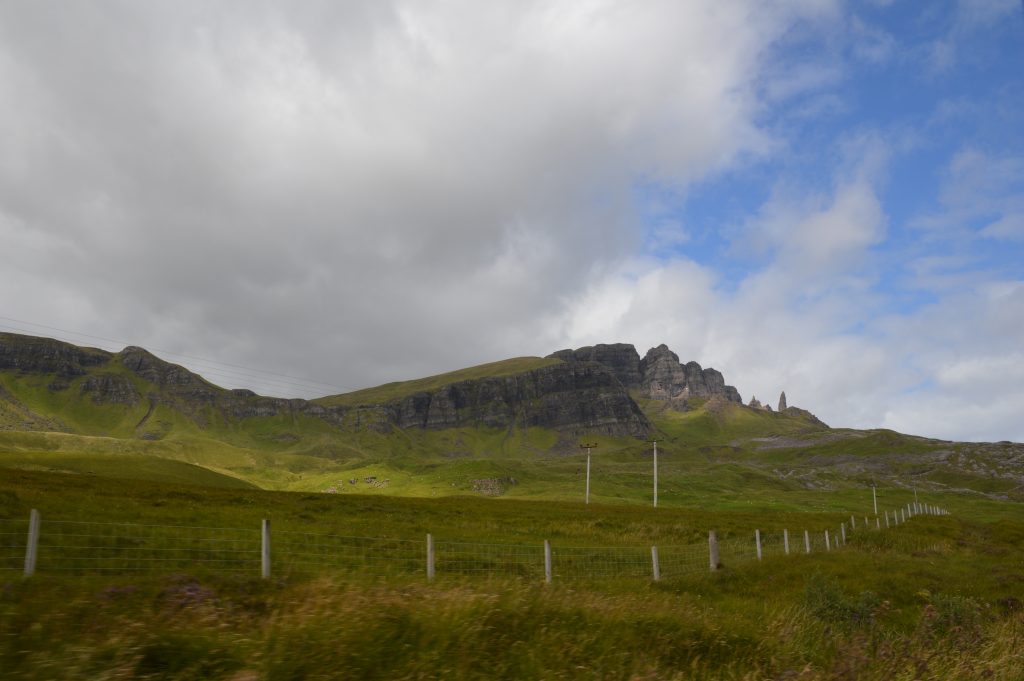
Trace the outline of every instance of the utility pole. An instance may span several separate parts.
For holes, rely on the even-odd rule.
[[[590,478],[591,456],[591,449],[597,446],[597,443],[587,443],[578,445],[583,449],[586,449],[587,454],[586,469],[586,484],[585,503],[589,505],[590,487]]]
[[[653,440],[653,507],[656,508],[658,501],[658,461],[657,440]]]

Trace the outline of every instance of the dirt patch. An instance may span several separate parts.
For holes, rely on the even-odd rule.
[[[776,436],[760,438],[753,438],[748,441],[759,443],[755,450],[759,451],[776,449],[805,448],[826,444],[846,439],[850,439],[863,436],[846,433],[836,433],[830,434],[810,440],[793,438],[793,437]]]
[[[471,481],[472,490],[477,493],[487,496],[497,496],[502,494],[510,487],[518,484],[517,478],[511,477],[504,477],[502,478],[493,478],[475,479]]]

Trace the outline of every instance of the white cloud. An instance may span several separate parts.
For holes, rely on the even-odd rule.
[[[897,41],[891,34],[878,27],[869,24],[859,17],[852,17],[851,26],[852,49],[855,56],[859,59],[872,64],[880,65],[889,62],[897,51]]]
[[[1021,3],[1017,0],[958,0],[956,24],[960,30],[969,30],[985,28],[1014,15],[1020,15],[1022,11]]]
[[[968,46],[967,43],[981,35],[986,37],[993,27],[1000,22],[1020,19],[1024,8],[1019,0],[958,0],[955,9],[950,27],[944,36],[931,42],[926,64],[936,74],[946,73],[960,62],[977,59],[978,47],[985,48],[985,42]],[[997,53],[992,58],[1002,58],[1002,53]]]
[[[17,104],[0,108],[0,290],[9,293],[0,314],[167,350],[321,380],[346,389],[424,375],[489,360],[597,342],[632,341],[641,351],[665,341],[682,356],[722,370],[745,394],[773,401],[779,390],[837,425],[920,424],[919,402],[892,398],[915,386],[957,377],[956,350],[980,344],[968,336],[942,335],[948,354],[925,342],[935,325],[959,328],[962,315],[985,337],[971,357],[982,367],[1004,367],[1011,354],[998,338],[1020,340],[1015,288],[999,293],[988,274],[971,279],[990,299],[958,298],[947,288],[934,308],[853,331],[876,311],[875,250],[890,230],[880,188],[885,184],[890,144],[872,135],[847,135],[836,142],[832,185],[817,193],[780,179],[771,198],[741,228],[734,252],[753,256],[760,269],[732,280],[678,253],[701,238],[670,214],[648,231],[634,204],[637,185],[658,186],[683,197],[691,185],[787,149],[767,122],[781,107],[796,117],[844,110],[845,100],[831,89],[849,78],[847,38],[822,49],[847,26],[840,2],[818,0],[766,3],[753,0],[409,3],[145,3],[77,4],[55,13],[30,3],[0,9],[0,98]],[[921,223],[938,230],[969,225],[991,239],[1018,237],[1020,158],[966,149],[949,168],[942,210]],[[884,33],[862,24],[858,58],[885,61],[894,47]],[[289,391],[257,379],[248,385],[278,394]]]
[[[1024,240],[1024,213],[1013,213],[1004,215],[997,220],[984,227],[980,232],[981,235],[992,238],[1014,240]]]
[[[633,3],[582,0],[551,3],[309,3],[287,9],[271,3],[77,6],[59,14],[25,5],[0,11],[0,98],[19,104],[0,110],[0,210],[32,237],[20,240],[21,283],[36,279],[23,271],[46,272],[47,287],[28,286],[19,313],[22,318],[157,347],[300,375],[330,376],[333,383],[356,387],[526,352],[546,352],[562,299],[581,290],[595,269],[612,268],[642,246],[631,189],[640,180],[680,187],[770,148],[772,141],[758,125],[758,82],[774,44],[802,20],[829,21],[837,3],[794,1],[768,6],[751,0]],[[71,300],[97,311],[88,321],[64,317]],[[668,224],[658,238],[679,242],[684,232]]]
[[[915,219],[913,226],[939,235],[950,234],[973,235],[977,233],[990,238],[1016,239],[1019,234],[1019,217],[1024,211],[1024,158],[1013,155],[995,155],[967,146],[956,153],[945,170],[940,193],[941,210]]]

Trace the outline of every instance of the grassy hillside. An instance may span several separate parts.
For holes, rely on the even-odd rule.
[[[952,443],[879,430],[830,429],[803,411],[767,412],[713,399],[676,412],[662,402],[638,399],[658,441],[658,509],[653,509],[653,443],[633,439],[531,428],[376,429],[340,427],[318,418],[293,413],[236,418],[168,389],[154,404],[146,396],[163,389],[113,361],[76,376],[0,372],[0,526],[7,541],[0,553],[0,676],[13,679],[222,679],[226,681],[333,678],[836,679],[1020,679],[1024,661],[1024,446],[1007,443]],[[174,535],[255,536],[262,518],[271,519],[276,557],[288,541],[334,557],[339,542],[375,538],[389,546],[411,546],[418,566],[426,532],[450,546],[465,543],[537,557],[546,538],[560,551],[578,550],[580,564],[650,557],[649,546],[679,547],[703,559],[709,529],[727,542],[744,540],[745,559],[727,553],[723,571],[670,571],[657,583],[640,573],[597,578],[564,577],[544,586],[537,570],[486,573],[499,560],[477,558],[429,583],[415,573],[372,569],[372,556],[352,570],[315,562],[259,581],[249,567],[236,575],[186,559],[170,573],[136,560],[103,573],[88,561],[61,572],[54,558],[71,549],[60,540],[43,550],[40,574],[21,579],[19,548],[31,508],[42,511],[45,534],[62,521],[97,523],[109,555],[133,555],[144,543],[138,537],[113,537],[109,522],[174,527]],[[881,514],[918,500],[950,509],[952,516],[919,518],[892,532],[853,533],[846,548],[786,557],[771,552],[758,564],[749,545],[754,528],[776,539],[783,530],[833,531],[851,516],[873,518],[873,486]],[[558,361],[523,358],[324,399],[321,404],[376,404],[462,380],[512,374]],[[97,379],[143,400],[95,400]],[[596,443],[591,454],[591,504],[583,504],[587,459],[580,442]]]
[[[1024,663],[1024,576],[1024,525],[1019,505],[952,498],[974,512],[916,519],[895,532],[854,534],[843,550],[728,564],[722,571],[675,575],[656,583],[643,576],[542,582],[536,579],[445,574],[428,584],[421,574],[384,576],[377,571],[320,569],[266,580],[201,568],[173,572],[48,573],[44,570],[29,580],[0,571],[0,666],[6,679],[105,679],[128,678],[251,680],[338,678],[831,679],[1019,679]],[[47,519],[254,528],[270,517],[275,533],[338,534],[417,540],[429,531],[441,540],[538,546],[547,537],[558,546],[646,546],[703,541],[710,527],[727,536],[799,524],[817,529],[836,525],[850,510],[785,512],[769,510],[657,509],[618,505],[488,500],[463,497],[431,499],[317,495],[109,480],[88,476],[25,471],[0,476],[0,518],[25,518],[29,508],[39,508]],[[829,505],[831,492],[807,492],[807,507]]]
[[[267,489],[354,494],[420,496],[474,495],[578,501],[585,486],[585,456],[578,443],[596,441],[591,468],[591,498],[602,503],[649,504],[653,497],[651,444],[632,438],[528,428],[467,427],[438,430],[356,427],[285,409],[270,415],[234,416],[208,399],[192,400],[193,390],[218,399],[232,394],[147,354],[141,357],[170,376],[166,385],[154,384],[126,365],[125,356],[139,360],[141,350],[110,355],[97,350],[79,349],[91,363],[78,374],[0,371],[0,467],[66,471],[128,478],[202,482],[211,485],[248,484]],[[871,485],[910,492],[955,492],[991,499],[1024,499],[1024,447],[1007,443],[973,444],[943,442],[886,431],[831,430],[807,413],[791,409],[783,413],[751,409],[731,402],[690,400],[690,411],[673,411],[666,403],[633,395],[653,426],[651,437],[659,441],[659,504],[671,507],[693,507],[715,502],[741,506],[764,503],[802,506],[804,493],[827,490],[837,495],[860,494]],[[514,375],[561,361],[528,356],[319,400],[322,405],[364,405],[385,402],[459,381]],[[259,405],[259,397],[236,396],[242,405]],[[253,408],[248,414],[273,413]]]
[[[577,500],[585,487],[585,456],[577,442],[596,441],[592,456],[591,493],[596,502],[646,504],[653,498],[651,444],[629,438],[610,438],[582,433],[578,439],[542,429],[461,428],[437,431],[344,431],[315,418],[253,417],[238,423],[208,422],[205,429],[174,410],[155,410],[149,421],[166,424],[167,432],[157,441],[130,435],[133,415],[123,416],[116,407],[81,429],[102,432],[106,422],[119,437],[66,433],[0,431],[0,466],[100,472],[105,475],[152,478],[164,469],[178,481],[196,466],[211,472],[207,484],[235,484],[238,480],[268,489],[355,494],[430,496],[471,494],[517,498]],[[659,503],[666,506],[700,506],[713,500],[743,506],[767,501],[799,507],[804,491],[832,490],[842,498],[846,493],[861,494],[873,484],[912,493],[952,491],[996,499],[1023,499],[1024,457],[1019,446],[951,443],[907,436],[892,432],[828,429],[802,415],[759,411],[733,404],[711,404],[684,413],[666,409],[664,403],[646,400],[642,405],[654,425],[659,444]],[[145,458],[190,464],[184,468],[136,465]],[[14,390],[31,398],[33,393],[20,383]],[[72,414],[88,414],[89,404],[81,404]],[[24,400],[40,411],[41,400]],[[80,426],[85,417],[77,415],[73,421]]]
[[[390,383],[375,387],[343,394],[321,398],[313,402],[325,405],[360,405],[379,404],[399,399],[422,392],[432,391],[458,382],[515,375],[546,366],[561,363],[560,359],[548,359],[536,357],[520,357],[480,365],[420,379]]]

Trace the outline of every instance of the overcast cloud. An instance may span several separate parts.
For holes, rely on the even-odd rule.
[[[1018,77],[994,74],[987,88],[955,86],[957,75],[972,83],[986,52],[970,50],[979,30],[1007,23],[1008,40],[1021,39],[1020,3],[951,3],[919,21],[895,17],[895,4],[849,5],[838,0],[637,2],[37,2],[12,0],[0,11],[0,327],[117,349],[122,342],[154,348],[224,385],[306,397],[427,375],[487,361],[599,342],[666,343],[684,358],[719,368],[744,396],[775,402],[779,390],[835,426],[880,427],[951,438],[1024,440],[1024,270],[1024,146],[1019,135],[994,140],[1023,121],[1008,103],[1024,90]],[[891,109],[876,88],[887,69],[921,73],[914,111]]]

